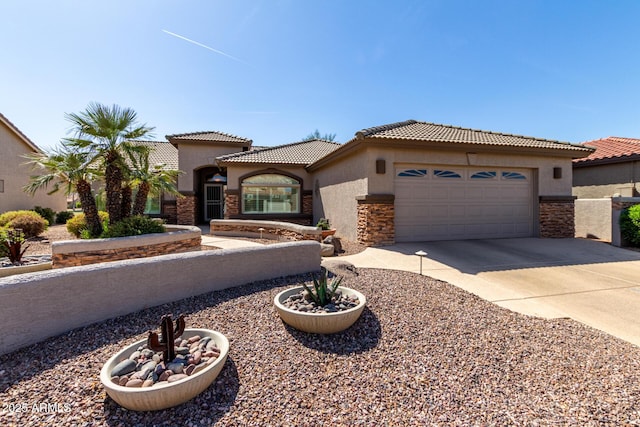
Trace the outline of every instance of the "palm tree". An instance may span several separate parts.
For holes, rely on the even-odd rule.
[[[104,163],[106,199],[106,206],[109,217],[110,225],[119,221],[123,218],[122,199],[122,184],[124,176],[123,171],[127,168],[122,154],[131,151],[132,147],[128,140],[149,136],[154,128],[137,124],[137,114],[131,108],[122,108],[116,105],[110,107],[97,103],[90,103],[84,112],[67,114],[66,117],[73,125],[74,138],[68,138],[67,142],[73,146],[83,149],[88,148],[93,154],[94,161],[100,160]]]
[[[90,234],[95,238],[102,233],[102,225],[99,218],[96,204],[91,185],[92,180],[100,174],[92,162],[92,155],[86,151],[73,150],[63,144],[63,147],[50,153],[35,153],[24,156],[30,161],[26,162],[41,173],[37,175],[31,175],[29,184],[23,187],[24,191],[32,195],[39,189],[45,189],[52,183],[52,188],[47,194],[52,194],[64,187],[65,194],[78,193],[82,209],[84,213]]]
[[[165,164],[158,164],[151,166],[149,162],[149,156],[151,151],[151,147],[142,146],[138,146],[136,152],[129,152],[129,157],[132,167],[130,171],[133,184],[137,186],[137,190],[132,212],[133,215],[143,215],[145,209],[148,196],[166,193],[179,196],[180,194],[176,187],[176,179],[181,172],[178,170],[167,170]]]

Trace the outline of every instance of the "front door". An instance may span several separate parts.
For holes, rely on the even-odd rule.
[[[224,216],[224,202],[223,195],[224,193],[222,184],[205,184],[204,189],[205,196],[204,199],[204,218],[206,222],[212,219],[222,219]]]

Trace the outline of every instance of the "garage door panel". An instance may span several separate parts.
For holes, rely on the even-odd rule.
[[[397,241],[412,241],[532,236],[533,231],[533,194],[530,170],[511,170],[467,168],[452,169],[434,166],[426,166],[419,169],[428,171],[420,176],[396,176],[395,228]]]

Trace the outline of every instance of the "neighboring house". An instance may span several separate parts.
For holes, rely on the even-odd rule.
[[[600,198],[616,196],[629,197],[636,197],[640,195],[640,139],[613,137],[601,139],[582,143],[582,145],[595,148],[595,151],[588,156],[573,161],[573,195],[579,198]]]
[[[360,130],[352,140],[342,145],[317,140],[261,149],[252,149],[252,140],[218,132],[204,132],[166,136],[178,150],[179,169],[185,172],[178,180],[178,189],[185,197],[177,199],[177,217],[180,224],[202,223],[215,218],[260,218],[314,224],[320,217],[327,217],[342,237],[369,245],[387,244],[395,242],[540,236],[545,237],[573,237],[574,201],[572,194],[572,159],[588,156],[593,150],[586,147],[557,141],[428,123],[411,120]]]
[[[30,176],[39,173],[32,170],[30,166],[25,164],[28,160],[23,155],[43,152],[10,121],[0,113],[0,213],[15,210],[32,209],[36,206],[47,207],[57,212],[67,209],[66,195],[61,191],[48,196],[44,190],[37,191],[33,197],[23,191],[23,187],[29,183]]]

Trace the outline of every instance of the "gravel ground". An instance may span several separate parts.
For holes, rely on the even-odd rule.
[[[356,324],[342,333],[328,336],[305,334],[283,325],[272,306],[273,297],[282,289],[309,280],[309,276],[280,278],[182,300],[71,331],[66,334],[0,357],[0,424],[22,426],[38,425],[75,426],[101,425],[116,426],[150,425],[183,426],[272,426],[545,425],[638,425],[640,421],[640,348],[571,320],[546,320],[520,315],[496,306],[448,284],[412,273],[362,268],[358,277],[347,278],[345,285],[362,291],[368,298],[367,308]],[[176,408],[150,413],[140,413],[124,410],[107,397],[99,381],[99,371],[106,360],[124,346],[146,337],[147,330],[156,328],[161,315],[186,313],[187,327],[205,327],[223,332],[230,340],[230,355],[217,381],[198,397]]]

